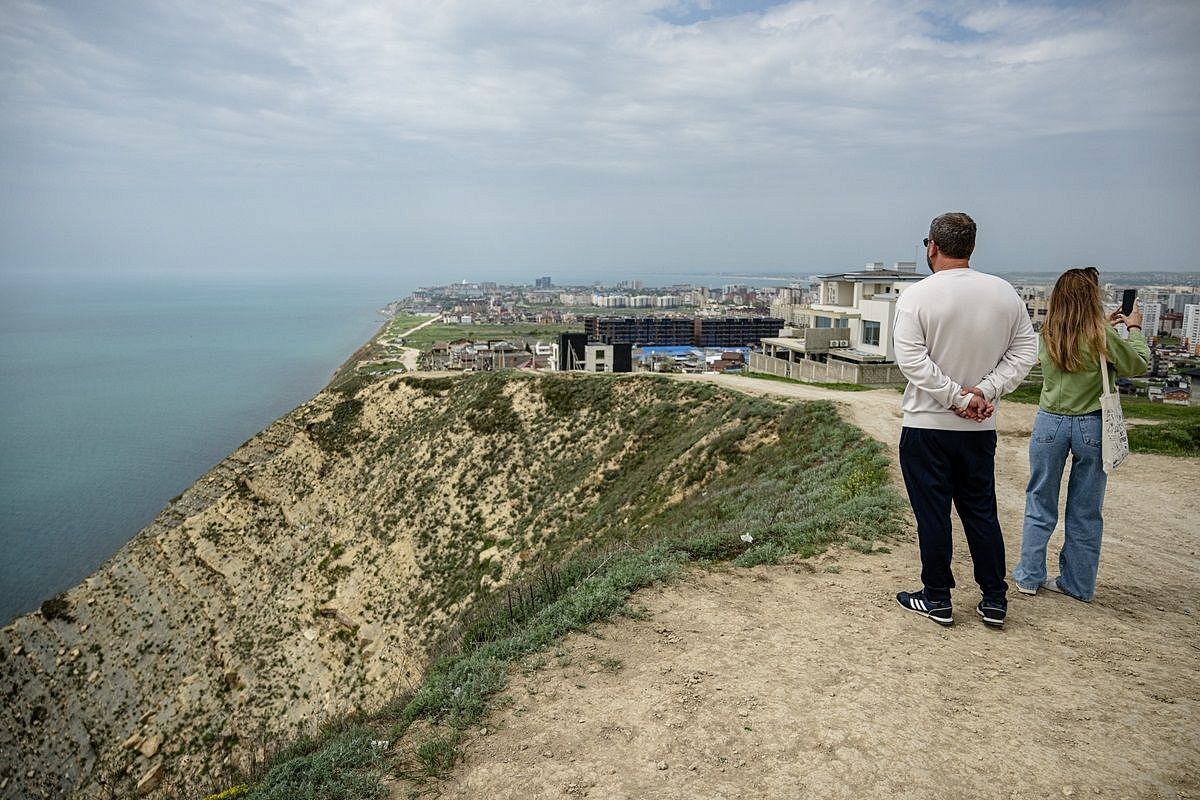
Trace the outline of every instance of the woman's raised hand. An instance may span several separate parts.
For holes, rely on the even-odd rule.
[[[1140,304],[1135,302],[1132,310],[1129,315],[1125,315],[1124,320],[1127,326],[1133,326],[1141,328],[1142,324],[1142,314],[1140,308]]]

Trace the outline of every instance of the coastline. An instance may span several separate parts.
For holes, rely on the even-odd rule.
[[[327,391],[349,377],[353,372],[360,360],[364,359],[373,347],[377,345],[378,339],[383,335],[394,318],[394,314],[388,314],[382,309],[376,312],[386,317],[372,335],[344,361],[343,361],[320,391]]]
[[[21,314],[9,316],[3,360],[11,378],[4,393],[11,415],[3,441],[7,452],[0,542],[10,554],[1,576],[0,625],[6,625],[90,577],[183,492],[248,439],[312,399],[352,367],[357,354],[374,342],[391,318],[377,291],[339,292],[306,286],[248,292],[240,287],[217,287],[197,302],[168,281],[135,298],[123,283],[65,295],[53,283],[39,288]],[[264,291],[273,299],[266,314],[258,310]],[[79,324],[63,325],[63,314],[79,316]]]
[[[351,670],[360,689],[346,693],[339,648],[350,609],[330,613],[319,634],[280,638],[278,614],[290,619],[286,629],[313,617],[309,608],[280,611],[278,576],[256,575],[252,565],[292,557],[309,566],[318,559],[289,551],[278,555],[273,540],[251,543],[255,510],[276,503],[250,477],[312,444],[304,430],[331,405],[322,396],[352,373],[360,355],[374,346],[393,318],[389,315],[313,396],[283,413],[203,472],[82,580],[0,625],[0,680],[17,719],[32,719],[37,725],[0,725],[0,761],[38,767],[34,782],[53,796],[74,796],[128,748],[121,743],[137,737],[137,766],[128,774],[135,782],[153,774],[166,751],[180,756],[179,746],[215,725],[245,734],[259,709],[244,698],[306,681],[322,690],[271,715],[278,729],[303,731],[313,720],[386,699],[377,677],[384,672],[417,680],[424,666],[404,645],[391,644]],[[231,502],[251,509],[235,515],[255,556],[225,552],[194,527],[198,518],[229,519]],[[263,665],[239,643],[248,637],[280,648],[301,648],[283,665]],[[19,797],[22,781],[0,769],[0,798]],[[190,776],[186,754],[178,765],[194,788],[211,766],[205,759]],[[201,698],[232,693],[224,710]],[[143,656],[155,652],[153,668],[146,669]],[[191,718],[194,709],[206,708],[200,718]]]

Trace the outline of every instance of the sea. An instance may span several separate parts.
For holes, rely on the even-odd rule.
[[[0,281],[0,626],[88,576],[154,517],[167,503],[248,438],[319,391],[338,368],[385,320],[379,309],[413,289],[377,278],[369,284],[342,279],[310,278],[286,282],[228,278],[7,276]]]

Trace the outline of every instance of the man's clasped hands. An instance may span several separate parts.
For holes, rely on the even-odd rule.
[[[982,390],[977,387],[963,387],[960,394],[964,396],[971,395],[970,399],[965,406],[960,407],[956,405],[952,407],[953,412],[963,418],[979,422],[986,420],[993,414],[995,407],[984,398]]]

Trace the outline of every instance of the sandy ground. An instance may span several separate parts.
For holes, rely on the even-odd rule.
[[[1011,595],[1009,621],[1002,632],[984,627],[973,612],[977,598],[961,529],[957,529],[955,625],[946,629],[897,607],[894,592],[919,587],[914,528],[887,553],[832,552],[808,562],[746,570],[694,571],[679,582],[642,591],[632,603],[647,613],[567,638],[542,664],[514,670],[500,707],[464,743],[459,768],[438,789],[445,798],[878,798],[931,796],[941,798],[1200,798],[1200,558],[1200,461],[1136,455],[1110,482],[1106,504],[1107,526],[1097,598],[1089,605],[1055,594]],[[850,394],[809,387],[723,376],[710,379],[742,390],[840,402],[844,416],[895,451],[900,427],[899,394],[891,390]],[[1019,542],[1032,406],[1006,404],[999,409],[998,496],[1011,567]],[[1061,540],[1061,528],[1051,543],[1052,566]]]

